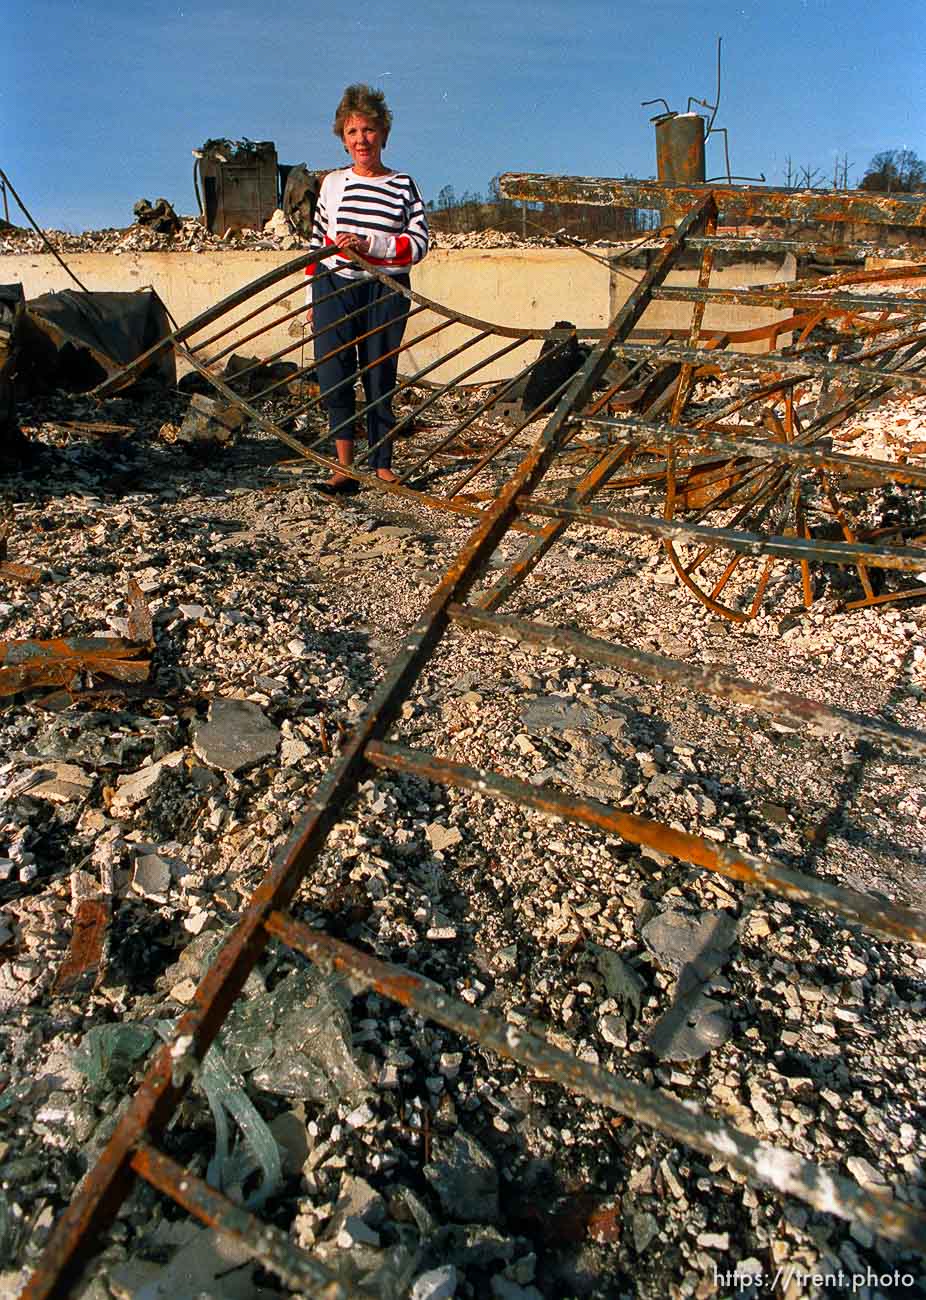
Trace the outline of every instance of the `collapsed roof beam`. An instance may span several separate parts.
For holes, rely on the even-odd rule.
[[[745,222],[758,218],[775,218],[807,222],[861,222],[926,230],[926,196],[906,194],[885,194],[856,191],[802,191],[769,187],[744,187],[714,184],[674,185],[648,180],[561,176],[511,172],[500,176],[500,192],[508,199],[535,202],[578,204],[649,209],[688,209],[712,193],[719,210],[728,223]]]

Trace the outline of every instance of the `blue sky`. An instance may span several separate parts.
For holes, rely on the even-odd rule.
[[[713,100],[717,35],[723,36],[723,86],[717,125],[728,127],[733,172],[784,183],[787,156],[832,178],[834,159],[848,154],[850,182],[879,150],[905,146],[926,157],[926,6],[919,0],[716,0],[709,6],[682,0],[556,2],[552,0],[441,0],[420,4],[378,0],[361,16],[307,0],[124,4],[124,0],[30,0],[7,8],[0,52],[0,164],[41,226],[74,230],[131,223],[136,199],[167,197],[181,214],[195,213],[191,150],[210,137],[273,139],[281,161],[330,168],[346,159],[329,126],[342,89],[351,80],[382,86],[396,118],[386,160],[413,173],[427,199],[444,187],[484,192],[492,175],[509,169],[583,175],[648,177],[656,172],[653,130],[641,101],[661,96],[682,112],[689,96]],[[708,175],[722,171],[722,144],[713,136],[708,146]]]

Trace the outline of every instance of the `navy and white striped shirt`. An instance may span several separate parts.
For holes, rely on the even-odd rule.
[[[338,233],[355,233],[370,240],[370,251],[364,258],[388,274],[403,273],[425,256],[428,250],[429,234],[424,205],[416,184],[408,174],[395,172],[375,177],[360,177],[349,167],[329,173],[323,180],[313,223],[312,242],[319,245],[332,245]],[[338,274],[347,278],[358,278],[364,273],[351,262],[340,257],[325,260]]]

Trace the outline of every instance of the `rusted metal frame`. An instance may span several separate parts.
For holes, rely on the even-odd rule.
[[[868,475],[875,481],[891,481],[908,485],[926,487],[926,469],[892,462],[818,450],[814,447],[764,440],[748,434],[742,437],[731,436],[736,426],[729,426],[721,432],[702,427],[687,426],[680,430],[668,425],[649,425],[638,417],[598,417],[583,422],[599,427],[620,429],[639,436],[645,436],[651,432],[667,441],[647,443],[646,450],[655,454],[664,453],[669,446],[679,447],[687,444],[695,454],[704,448],[727,453],[735,457],[765,460],[778,464],[790,464],[812,468],[831,469]]]
[[[375,361],[357,369],[354,375],[360,375],[391,358],[452,326],[454,322],[445,320],[411,339],[402,342],[399,346],[380,356]],[[310,363],[298,369],[295,373],[275,381],[254,395],[253,400],[266,400],[277,391],[310,374],[317,368],[318,361],[314,360]],[[300,407],[290,418],[294,419],[318,403],[329,390],[325,393]],[[425,310],[424,308],[414,308],[408,315],[407,319]],[[324,355],[323,360],[343,349],[340,347]],[[398,392],[402,386],[400,382],[392,392]],[[368,337],[373,333],[384,327],[380,327],[376,330],[362,337]]]
[[[856,539],[854,531],[851,527],[845,514],[837,500],[832,485],[823,471],[819,469],[816,474],[824,496],[843,533],[845,539],[850,545],[855,543]],[[856,567],[866,600],[871,601],[876,597],[866,566],[859,563]]]
[[[870,1231],[904,1245],[922,1248],[926,1217],[901,1203],[867,1193],[853,1182],[782,1149],[761,1142],[717,1120],[694,1105],[601,1069],[496,1015],[471,1006],[444,993],[440,985],[383,962],[283,914],[270,916],[268,926],[277,938],[304,953],[325,972],[347,973],[366,987],[455,1032],[500,1057],[517,1062],[541,1079],[545,1078],[659,1132],[740,1172],[748,1182],[768,1187],[780,1195],[794,1196],[819,1210],[867,1227]]]
[[[377,449],[394,440],[402,430],[410,426],[417,417],[439,400],[441,396],[455,387],[458,380],[465,379],[512,352],[526,341],[516,339],[507,343],[502,347],[463,371],[457,378],[444,384],[418,405],[399,419],[393,427],[377,442],[355,458],[362,463]],[[482,341],[480,335],[470,343],[461,345],[434,363],[428,369],[442,365],[474,343]],[[400,391],[400,385],[393,392]],[[370,409],[366,405],[363,410]],[[454,432],[458,432],[459,426]]]
[[[576,405],[585,402],[608,362],[613,333],[611,328],[574,377],[539,438],[482,519],[432,595],[338,757],[325,774],[308,803],[307,814],[261,882],[240,921],[220,949],[194,994],[193,1006],[181,1017],[168,1042],[158,1051],[101,1156],[58,1221],[21,1300],[46,1300],[63,1294],[62,1284],[73,1275],[94,1236],[117,1213],[130,1185],[132,1159],[140,1141],[157,1135],[171,1116],[188,1085],[190,1073],[204,1057],[230,1007],[267,944],[269,914],[287,907],[366,767],[365,751],[369,742],[385,734],[396,719],[407,694],[448,627],[447,605],[464,599],[515,518],[517,496],[530,492],[545,474],[557,452],[563,426]]]
[[[222,329],[208,338],[194,344],[190,350],[199,354],[204,353],[205,349],[272,307],[296,293],[301,294],[305,287],[312,284],[323,275],[328,274],[326,269],[309,278],[302,277],[300,281],[288,287],[282,292],[239,319],[224,325]],[[257,330],[231,343],[214,356],[202,357],[208,364],[215,364],[229,353],[291,319],[304,314],[308,310],[304,301],[297,308],[267,322]],[[322,301],[326,301],[335,296],[337,291],[324,295]]]
[[[746,615],[740,610],[724,604],[717,599],[729,580],[744,558],[742,553],[736,553],[726,566],[720,578],[710,593],[701,589],[692,577],[718,548],[712,544],[702,548],[693,560],[686,564],[676,552],[674,540],[665,539],[663,546],[673,567],[681,581],[703,603],[714,612],[735,622],[744,622],[754,615]],[[755,529],[771,513],[783,487],[787,471],[775,470],[768,472],[761,469],[752,476],[758,478],[752,495],[728,522],[728,530],[748,518]],[[716,503],[739,494],[742,487],[742,482],[735,484],[699,512],[695,519],[700,519],[709,514]],[[767,570],[759,584],[763,591],[767,578]],[[757,597],[761,601],[761,594],[757,588]]]
[[[526,578],[560,538],[568,526],[568,521],[557,520],[546,527],[541,535],[528,543],[493,586],[476,597],[474,603],[480,610],[491,611],[497,609]],[[625,463],[635,448],[631,442],[613,447],[593,466],[567,496],[563,505],[578,506],[591,499],[621,464]]]
[[[302,444],[237,394],[210,372],[181,343],[176,348],[221,394],[234,403],[251,419],[254,424],[296,451],[300,457],[332,471],[339,471],[343,468],[335,461]],[[475,519],[484,517],[485,511],[466,502],[450,502],[441,497],[426,494],[403,487],[396,483],[386,483],[373,476],[354,475],[361,481],[375,486],[381,490],[438,510],[446,510]],[[532,536],[536,530],[516,519],[511,525],[512,529]]]
[[[332,327],[328,327],[314,334],[300,338],[264,358],[259,358],[233,376],[236,381],[260,369],[261,366],[275,363],[284,357],[303,348],[306,342],[312,341]],[[315,370],[318,362],[314,359],[281,381],[275,381],[266,389],[254,395],[252,400],[257,401],[274,391]],[[388,326],[383,324],[366,331],[349,341],[331,349],[325,356],[333,356],[352,347],[357,343],[384,331]],[[365,307],[345,315],[344,320],[367,313]],[[208,358],[205,363],[211,365],[215,363],[215,358]],[[305,309],[301,306],[296,314],[302,314]],[[425,309],[419,308],[416,313]]]
[[[131,1167],[136,1174],[206,1225],[241,1245],[251,1257],[275,1275],[290,1288],[321,1300],[353,1300],[358,1297],[370,1298],[372,1293],[346,1283],[319,1261],[300,1249],[279,1229],[262,1221],[233,1202],[150,1143],[142,1140],[132,1158]]]
[[[695,229],[702,229],[716,212],[709,195],[699,208],[687,214],[656,255],[652,265],[617,313],[593,355],[597,356],[602,348],[607,348],[607,365],[621,339],[626,338],[651,301],[652,289],[664,280],[690,232]],[[481,463],[455,485],[448,499],[457,494],[485,465]],[[490,458],[514,439],[535,417],[534,413],[492,452]],[[589,390],[583,399],[582,406],[594,390]],[[599,373],[606,369],[604,364]]]
[[[926,377],[905,372],[869,370],[848,362],[822,362],[809,359],[791,360],[778,354],[759,355],[733,354],[707,349],[686,347],[672,353],[672,360],[691,363],[697,366],[711,366],[723,371],[775,370],[785,376],[792,375],[800,382],[819,376],[841,379],[846,382],[877,381],[917,390],[926,389]],[[665,360],[656,350],[644,344],[623,343],[615,347],[615,355],[632,359],[643,357]]]
[[[915,195],[891,195],[858,191],[840,192],[801,192],[775,187],[741,187],[712,183],[683,186],[638,179],[579,177],[507,172],[498,179],[504,197],[531,202],[576,203],[600,206],[689,210],[710,194],[729,224],[745,223],[759,216],[823,222],[865,222],[881,225],[900,225],[918,229],[926,228],[926,200]]]
[[[926,265],[919,263],[914,266],[907,265],[861,270],[843,270],[822,278],[809,277],[795,281],[783,281],[763,286],[766,291],[799,292],[829,291],[851,284],[878,283],[899,280],[920,279],[926,272]]]
[[[319,337],[333,327],[327,326],[321,330],[306,334],[265,357],[255,358],[253,362],[236,373],[234,377],[236,380],[245,378],[265,365],[269,365],[315,341]],[[301,304],[296,308],[270,322],[261,330],[242,339],[234,341],[217,354],[203,358],[207,365],[215,365],[228,354],[234,352],[244,344],[295,317],[304,316],[306,311],[305,305]],[[310,364],[301,368],[296,374],[287,376],[286,383],[315,368],[316,363],[314,359]],[[367,308],[360,308],[345,314],[344,319],[349,319],[366,314]],[[368,337],[375,333],[383,331],[387,326],[379,326],[362,337]],[[265,396],[264,391],[255,395],[255,400]],[[328,355],[333,355],[347,344],[333,350]],[[279,382],[271,387],[280,387]],[[334,297],[334,292],[327,297]]]
[[[745,395],[722,404],[698,419],[691,427],[697,429],[708,426],[753,404],[777,393],[785,393],[803,382],[801,376],[785,377],[760,387]],[[802,436],[805,441],[825,435],[870,402],[888,394],[890,389],[889,385],[860,385],[860,390],[840,408],[808,426]],[[907,365],[919,349],[926,346],[926,338],[915,342],[905,355],[897,359],[896,363],[899,367]]]
[[[499,325],[458,312],[452,312],[445,306],[404,285],[395,284],[395,277],[385,273],[351,250],[347,250],[349,258],[358,268],[387,285],[394,286],[398,292],[413,302],[426,307],[443,316],[451,316],[458,323],[505,337],[541,339],[567,337],[574,331],[561,331],[538,328],[525,328]],[[595,334],[599,331],[582,331],[583,337]]]
[[[863,608],[917,598],[923,599],[924,593],[924,587],[920,586],[916,588],[910,588],[900,591],[883,593],[879,595],[866,596],[857,600],[845,602],[843,608],[849,610],[859,608]]]
[[[112,896],[102,891],[94,895],[81,898],[75,909],[71,935],[67,955],[56,971],[51,992],[56,996],[73,994],[79,987],[86,991],[95,986],[101,972],[106,941],[112,917]]]
[[[357,369],[353,372],[355,380],[384,361],[388,357],[399,355],[427,337],[451,326],[455,322],[447,320],[411,340],[404,340],[397,348]],[[283,424],[292,424],[296,419],[321,405],[326,397],[343,385],[340,381],[306,400],[283,417]],[[275,383],[254,397],[254,401],[267,396],[278,388],[290,383],[295,379],[316,369],[317,362],[313,360],[309,365],[302,368],[297,374]],[[350,420],[341,422],[334,430],[326,430],[310,445],[314,450],[321,446],[340,430],[353,424],[359,413],[355,411]],[[355,343],[383,330],[387,326],[380,326],[331,350],[323,360],[354,347]],[[390,399],[414,381],[399,379],[386,396]],[[456,351],[424,368],[420,373],[426,373],[462,349],[458,347]],[[467,343],[466,346],[490,336],[484,333]],[[358,312],[350,313],[350,317],[365,312],[365,307]],[[424,308],[415,308],[414,313],[425,310]]]
[[[455,624],[468,629],[539,647],[622,670],[645,679],[667,683],[684,690],[697,691],[761,713],[770,714],[816,736],[871,740],[910,755],[926,755],[926,733],[736,677],[718,668],[702,668],[693,663],[666,657],[567,629],[485,611],[471,604],[451,606],[447,612]]]
[[[241,327],[271,308],[276,306],[299,290],[299,283],[289,286],[278,294],[258,306],[233,323],[224,325],[222,329],[197,343],[191,350],[197,352],[203,351],[235,329]],[[304,302],[300,310],[306,311]],[[312,283],[308,279],[304,283]]]
[[[126,683],[139,683],[147,681],[151,669],[150,659],[142,657],[150,653],[148,646],[116,638],[57,638],[45,641],[25,641],[0,642],[0,698],[17,694],[21,691],[44,686],[66,686],[77,674],[86,672]]]
[[[926,913],[789,869],[773,859],[765,860],[647,818],[631,814],[594,799],[578,797],[546,787],[540,788],[483,768],[474,768],[398,744],[376,741],[367,746],[367,758],[374,766],[400,774],[415,776],[440,785],[468,789],[490,798],[506,800],[556,818],[619,836],[627,842],[650,847],[677,859],[831,915],[860,926],[882,938],[926,947]]]
[[[635,378],[647,363],[642,359],[629,368],[625,376],[617,383],[611,386],[591,403],[585,416],[595,415],[601,410],[620,392],[627,389],[630,385],[631,379]]]
[[[679,423],[692,389],[694,370],[692,365],[684,364],[678,378],[669,419],[670,424],[675,425]],[[688,347],[696,347],[698,343],[707,299],[694,303],[688,338]],[[707,291],[709,286],[713,267],[714,254],[711,246],[705,246],[702,252],[699,271],[698,286],[700,290]],[[716,232],[716,214],[707,221],[705,228],[705,235],[710,236]],[[653,289],[653,298],[657,300],[666,290],[668,286],[662,285]]]
[[[224,397],[244,412],[255,425],[278,439],[295,451],[300,457],[314,459],[315,455],[310,449],[263,414],[209,370],[207,366],[182,343],[176,341],[174,345],[178,355],[186,360]]]
[[[692,238],[689,242],[691,248],[698,250],[706,246],[711,246],[717,251],[740,253],[765,252],[782,253],[792,253],[798,256],[817,256],[863,262],[869,257],[897,258],[897,249],[856,243],[851,244],[769,238],[762,236],[749,236],[733,237],[728,235],[716,236]],[[913,262],[926,262],[922,256],[912,255],[903,259]]]
[[[356,457],[355,463],[362,463],[376,447],[380,446],[387,439],[392,439],[447,392],[456,387],[460,381],[484,368],[530,340],[514,339],[447,382],[433,389],[432,394],[400,419],[383,439]],[[446,354],[422,368],[413,376],[401,379],[378,401],[389,400],[407,388],[414,386],[418,378],[446,364],[461,353],[491,337],[487,332],[482,332],[467,340]],[[348,428],[375,403],[364,403],[355,411],[354,416],[322,434],[310,446],[315,450],[343,429]],[[301,407],[300,412],[318,404],[331,390],[329,389]],[[425,334],[403,344],[392,353],[405,351],[421,341]],[[380,358],[355,372],[359,376],[386,358]],[[351,477],[359,477],[349,466],[340,466],[340,471]],[[434,330],[456,322],[450,321]]]
[[[480,402],[471,414],[458,424],[408,470],[400,476],[399,483],[404,484],[414,477],[423,466],[471,425],[500,401],[527,375],[535,368],[539,361],[539,357],[533,359],[509,380],[505,381],[487,398]],[[438,395],[442,395],[447,390],[443,385],[437,388]]]
[[[886,311],[916,318],[926,318],[926,301],[885,297],[841,296],[808,293],[771,291],[762,286],[739,289],[708,288],[700,285],[696,287],[670,285],[662,287],[652,295],[659,301],[692,302],[696,304],[760,305],[778,308],[799,308],[821,311],[828,315],[855,315]]]
[[[281,266],[273,269],[238,289],[159,341],[129,365],[93,390],[92,395],[96,397],[107,396],[130,383],[167,348],[185,341],[204,328],[253,297],[306,267],[310,263],[334,255],[336,248],[309,250]]]
[[[638,515],[621,511],[604,512],[585,507],[568,510],[526,498],[518,504],[523,513],[554,519],[565,517],[571,523],[626,531],[659,539],[692,544],[700,540],[718,547],[739,551],[747,555],[772,555],[780,558],[853,567],[860,562],[875,567],[910,572],[926,571],[926,549],[878,547],[869,544],[819,540],[808,543],[797,538],[764,536],[740,531]]]
[[[881,345],[853,354],[855,359],[867,361],[895,352],[912,344],[916,346],[916,352],[926,347],[926,333],[921,329],[917,329]],[[873,326],[871,332],[885,332],[894,328],[890,324]]]
[[[509,446],[533,423],[542,416],[552,402],[560,399],[571,381],[567,379],[555,389],[553,393],[519,422],[512,431],[504,435],[494,443],[487,453],[458,480],[451,487],[444,499],[453,500],[466,485],[475,478],[499,455]]]
[[[766,398],[782,393],[804,382],[800,376],[790,377],[782,376],[745,394],[721,404],[693,422],[691,428],[698,429],[736,413]]]

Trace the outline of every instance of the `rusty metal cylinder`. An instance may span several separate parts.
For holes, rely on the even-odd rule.
[[[691,112],[683,114],[665,114],[654,118],[656,135],[657,175],[660,182],[684,185],[705,182],[705,157],[704,120],[699,114]]]

